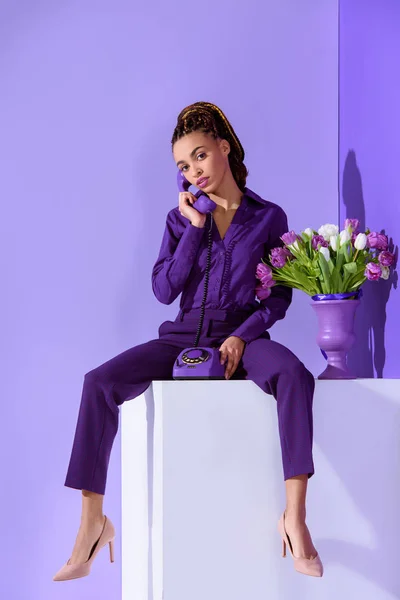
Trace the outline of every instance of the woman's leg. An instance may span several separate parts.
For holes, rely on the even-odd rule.
[[[67,487],[94,492],[94,493],[104,495],[106,486],[107,472],[112,446],[119,427],[119,406],[127,400],[132,400],[144,392],[155,379],[172,379],[172,369],[180,348],[167,340],[155,339],[131,348],[114,357],[86,374],[84,380],[81,400],[71,455],[65,481]]]
[[[306,522],[306,495],[308,480],[308,474],[302,474],[285,480],[286,494],[285,527],[293,547],[293,552],[296,557],[302,557],[311,558],[316,556],[317,552],[313,544]]]
[[[73,550],[70,559],[70,564],[80,563],[84,562],[88,559],[90,551],[96,541],[100,537],[104,524],[103,503],[104,495],[94,493],[86,490],[82,490],[82,508],[80,525]]]
[[[145,391],[152,381],[158,379],[172,379],[172,369],[175,360],[180,351],[180,344],[158,339],[139,345],[127,350],[96,368],[85,375],[78,418],[70,460],[65,481],[65,485],[82,491],[82,509],[80,526],[70,562],[72,564],[86,561],[93,545],[100,536],[104,523],[103,504],[110,453],[118,429],[119,407],[124,401],[135,398]]]
[[[246,345],[241,361],[239,375],[252,380],[267,393],[273,395],[277,402],[278,421],[286,494],[286,530],[292,542],[294,555],[309,557],[317,555],[306,524],[306,495],[308,479],[314,474],[314,468],[312,452],[313,434],[313,420],[312,409],[315,379],[298,358],[287,347],[266,338],[259,338]]]

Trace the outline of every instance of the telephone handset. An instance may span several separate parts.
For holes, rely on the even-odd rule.
[[[202,192],[192,206],[194,208],[200,213],[205,214],[214,211],[217,205],[214,201],[210,199],[208,195]],[[182,171],[178,169],[177,178],[177,182],[179,191],[183,192],[188,190],[191,185],[185,177]]]

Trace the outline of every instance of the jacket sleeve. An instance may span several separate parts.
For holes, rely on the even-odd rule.
[[[286,286],[280,285],[276,285],[271,288],[271,293],[269,297],[260,301],[258,309],[245,320],[231,335],[239,337],[247,343],[257,338],[266,330],[270,328],[278,320],[283,319],[289,306],[292,302],[293,290]],[[269,239],[264,248],[264,259],[268,256],[272,248],[284,245],[280,237],[288,231],[288,225],[286,213],[279,206],[272,224]]]
[[[152,271],[152,289],[157,299],[164,304],[171,304],[183,290],[184,286],[195,260],[206,226],[202,227],[196,227],[188,220],[186,225],[178,221],[174,209],[167,214],[165,229],[158,257]]]

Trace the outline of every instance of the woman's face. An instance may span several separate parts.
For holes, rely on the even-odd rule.
[[[207,193],[211,193],[217,190],[224,177],[227,169],[230,169],[228,158],[230,147],[228,141],[219,139],[215,140],[212,136],[201,132],[192,132],[184,136],[175,142],[173,148],[173,154],[175,162],[186,178],[191,184],[196,185],[199,178],[209,178],[205,185],[200,188]]]

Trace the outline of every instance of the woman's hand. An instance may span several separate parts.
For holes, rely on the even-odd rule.
[[[192,207],[193,203],[198,199],[194,195],[189,192],[179,192],[179,210],[181,214],[191,221],[192,224],[198,227],[203,227],[205,223],[206,219],[206,215],[199,212],[199,211]]]
[[[223,365],[227,358],[228,362],[225,372],[225,378],[227,379],[232,376],[235,371],[242,356],[243,352],[246,342],[239,337],[235,336],[230,336],[222,344],[219,349],[221,353],[220,360]]]

